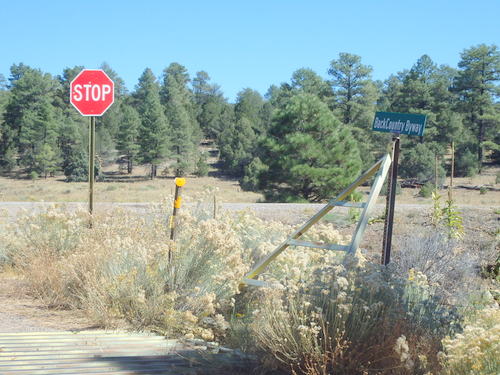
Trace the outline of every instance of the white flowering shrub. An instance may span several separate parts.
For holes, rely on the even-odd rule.
[[[284,370],[299,374],[350,374],[375,373],[422,374],[427,372],[429,367],[435,365],[441,338],[459,328],[454,322],[456,315],[434,297],[424,275],[417,273],[404,280],[395,278],[381,266],[367,263],[359,256],[346,256],[342,263],[334,262],[329,252],[319,251],[310,255],[307,274],[303,272],[296,278],[288,278],[281,288],[261,290],[260,303],[253,312],[252,332],[257,348],[267,354],[269,363]],[[433,326],[429,318],[435,318]]]
[[[444,374],[455,375],[495,375],[500,374],[500,310],[498,306],[493,308],[487,308],[479,312],[476,315],[469,319],[463,331],[451,338],[443,339],[444,353],[441,353],[441,358],[444,365]]]
[[[223,214],[216,220],[195,207],[196,216],[187,209],[182,209],[177,221],[176,242],[170,241],[167,223],[171,204],[153,207],[144,216],[121,209],[94,215],[90,229],[88,213],[82,211],[70,212],[62,208],[54,207],[44,212],[25,216],[5,230],[4,244],[7,251],[6,258],[26,277],[31,293],[41,298],[50,306],[85,309],[95,320],[109,326],[118,318],[125,318],[136,327],[153,329],[171,336],[197,337],[209,340],[225,335],[228,327],[224,317],[230,311],[242,277],[249,269],[251,252],[245,243],[250,244],[252,235],[242,232],[239,219]],[[169,252],[173,258],[169,262]]]
[[[396,238],[397,249],[394,253],[390,267],[399,276],[404,277],[412,270],[420,272],[426,276],[430,284],[435,288],[435,292],[449,303],[463,306],[467,305],[472,295],[480,293],[482,286],[478,270],[484,257],[489,258],[489,250],[480,249],[455,239],[451,239],[445,234],[435,231],[423,231]]]
[[[137,328],[154,330],[168,336],[217,340],[245,349],[263,353],[264,368],[276,368],[296,374],[438,374],[443,364],[446,374],[498,374],[494,360],[498,347],[498,307],[492,307],[470,320],[462,333],[461,319],[452,304],[457,301],[454,284],[469,279],[471,269],[447,279],[460,264],[447,252],[449,243],[437,241],[421,245],[430,253],[419,254],[417,242],[413,243],[411,251],[396,257],[398,264],[387,268],[367,262],[361,255],[347,256],[341,252],[291,246],[273,261],[259,278],[275,288],[248,288],[241,294],[239,287],[242,277],[260,260],[272,251],[294,231],[292,227],[281,223],[264,221],[247,212],[230,215],[219,210],[216,220],[211,209],[202,205],[182,209],[177,219],[175,243],[169,239],[168,217],[171,211],[171,198],[141,214],[123,210],[115,210],[93,216],[91,229],[86,211],[69,211],[61,207],[21,218],[15,223],[1,226],[0,260],[24,274],[32,293],[52,306],[84,309],[98,322],[111,327],[118,319],[125,319]],[[342,236],[328,224],[319,224],[311,228],[301,239],[328,243],[347,244],[351,239]],[[435,263],[428,262],[436,254]]]

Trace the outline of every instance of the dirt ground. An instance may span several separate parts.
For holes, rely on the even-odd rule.
[[[26,293],[25,282],[17,275],[9,271],[0,272],[0,332],[29,332],[58,331],[62,330],[69,331],[77,331],[97,328],[81,311],[75,310],[61,310],[51,309],[47,307],[40,301]]]

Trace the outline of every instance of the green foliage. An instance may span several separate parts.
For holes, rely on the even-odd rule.
[[[118,129],[116,146],[117,150],[125,156],[127,160],[127,169],[128,173],[132,173],[133,169],[133,162],[139,151],[139,129],[141,125],[141,120],[137,111],[130,105],[123,103],[121,106],[121,111],[119,121],[120,124]]]
[[[330,81],[334,95],[334,100],[330,100],[330,104],[336,117],[341,120],[344,124],[350,126],[351,131],[358,144],[362,161],[363,168],[368,168],[373,164],[375,159],[374,154],[378,154],[385,146],[387,141],[387,135],[371,131],[371,125],[375,111],[375,106],[380,95],[379,88],[371,79],[372,68],[361,63],[361,57],[353,54],[345,53],[340,53],[338,59],[331,61],[328,73],[334,78]]]
[[[74,148],[67,156],[63,170],[67,182],[83,182],[88,181],[88,155],[80,150]]]
[[[419,192],[419,196],[426,198],[428,198],[432,196],[434,189],[435,191],[435,186],[434,184],[430,182],[426,182],[420,189]]]
[[[53,102],[56,87],[56,83],[49,74],[44,74],[40,71],[26,66],[18,66],[14,65],[11,70],[13,76],[11,89],[8,103],[5,109],[4,119],[6,126],[2,131],[0,154],[6,155],[14,150],[18,152],[18,161],[21,166],[26,167],[28,171],[42,172],[36,167],[36,159],[40,157],[39,154],[46,151],[45,145],[49,145],[55,150],[59,124],[55,118]],[[4,163],[4,168],[12,167],[12,162],[7,159]]]
[[[139,139],[139,152],[138,156],[143,163],[149,163],[152,165],[151,172],[151,178],[154,178],[156,174],[156,166],[165,158],[169,155],[170,143],[170,126],[168,121],[164,114],[162,106],[160,102],[160,88],[152,71],[148,68],[143,73],[141,77],[135,94],[135,98],[137,102],[137,109],[141,122],[138,133]]]
[[[195,166],[199,159],[198,145],[202,137],[202,133],[196,118],[196,109],[193,101],[192,94],[186,86],[190,79],[185,67],[177,63],[171,63],[164,71],[163,84],[161,90],[161,95],[162,103],[165,109],[165,115],[169,120],[172,131],[171,143],[172,142],[171,150],[176,161],[174,167],[178,175],[184,175],[194,171]]]
[[[356,142],[352,137],[348,128],[344,127],[333,115],[326,105],[313,95],[307,94],[300,94],[291,98],[289,102],[276,113],[267,138],[263,139],[261,144],[262,152],[261,160],[263,164],[269,167],[268,171],[259,175],[259,184],[265,192],[268,199],[281,199],[285,197],[300,197],[307,200],[320,201],[338,193],[341,189],[349,184],[360,171],[361,167],[361,162]]]
[[[198,144],[203,137],[215,140],[220,150],[221,165],[224,173],[237,176],[248,189],[259,189],[260,179],[256,177],[269,166],[260,148],[270,138],[268,131],[274,124],[276,116],[298,95],[310,95],[325,104],[350,131],[349,138],[354,138],[364,169],[386,150],[391,135],[370,131],[374,110],[427,114],[427,123],[424,138],[406,137],[402,139],[403,159],[401,166],[402,175],[431,181],[434,177],[433,154],[445,155],[452,140],[456,146],[456,175],[469,177],[480,171],[484,158],[496,164],[500,158],[500,107],[498,100],[500,56],[497,46],[483,44],[464,50],[457,69],[444,65],[439,66],[427,55],[421,56],[410,69],[392,75],[384,82],[371,80],[371,67],[363,64],[360,56],[344,52],[329,63],[329,82],[309,68],[295,70],[289,82],[271,86],[264,99],[257,91],[247,88],[240,91],[235,104],[229,104],[220,87],[210,81],[208,73],[201,71],[191,80],[185,67],[174,62],[164,70],[160,87],[151,69],[145,71],[133,93],[129,93],[119,75],[105,62],[101,67],[115,81],[115,103],[97,123],[96,150],[103,161],[114,160],[118,152],[122,161],[128,161],[128,173],[138,163],[150,163],[153,178],[159,163],[168,164],[167,169],[183,174],[195,172],[200,159]],[[64,69],[61,75],[55,77],[21,63],[12,66],[9,79],[0,78],[0,168],[5,172],[20,167],[24,173],[35,171],[42,177],[66,169],[71,153],[86,153],[88,121],[80,116],[69,103],[69,84],[84,67],[78,66]],[[296,192],[268,190],[268,197],[285,196],[293,200]],[[444,172],[440,164],[439,175],[441,181]],[[262,165],[251,164],[258,159]],[[69,132],[70,128],[76,132],[73,136]]]
[[[267,130],[266,126],[264,106],[264,100],[258,92],[250,89],[245,89],[238,93],[237,101],[234,107],[234,117],[232,121],[226,123],[225,127],[218,136],[217,142],[220,148],[220,155],[224,170],[229,174],[240,177],[244,176],[245,169],[255,157],[259,156],[258,143],[258,138],[265,138]],[[228,111],[229,116],[232,114]]]
[[[83,124],[71,121],[67,121],[62,127],[58,140],[61,152],[61,168],[68,182],[75,181],[88,181],[88,145],[86,148],[85,140],[88,133],[86,127],[82,126]]]
[[[483,186],[481,186],[479,192],[480,190],[480,194],[483,195],[485,195],[488,191],[489,189],[487,187]]]
[[[257,143],[257,137],[253,128],[252,123],[247,117],[243,117],[238,120],[224,129],[220,135],[219,139],[220,151],[220,156],[224,166],[224,170],[233,175],[240,176],[242,175],[246,166],[252,161]]]
[[[253,131],[257,135],[265,133],[265,125],[262,120],[262,112],[264,104],[264,101],[262,97],[257,91],[247,88],[238,93],[234,110],[235,110],[236,119],[239,120],[245,118],[248,120]]]
[[[462,238],[464,234],[463,219],[461,214],[458,210],[456,205],[452,199],[448,199],[444,208],[444,224],[446,227],[450,237],[455,238]]]
[[[384,183],[380,192],[380,195],[387,195],[388,191],[388,178]],[[402,183],[398,182],[396,184],[396,195],[400,195],[402,191],[401,184]]]
[[[210,78],[207,72],[201,71],[196,73],[196,75],[192,82],[195,106],[197,114],[196,118],[198,123],[204,134],[208,138],[213,139],[217,138],[226,125],[224,115],[227,110],[228,105],[218,85],[209,83]]]
[[[194,173],[196,176],[201,177],[207,176],[209,171],[209,166],[207,162],[207,157],[206,153],[200,153],[199,159],[198,159]]]
[[[431,216],[431,222],[435,227],[440,229],[447,233],[450,238],[461,239],[464,234],[463,219],[454,202],[450,197],[446,201],[444,207],[441,206],[441,196],[436,190],[432,192],[433,206],[433,210]]]
[[[46,178],[48,175],[53,176],[55,172],[58,168],[60,161],[58,156],[49,144],[44,144],[39,152],[35,155],[34,160],[34,171],[38,172]]]
[[[332,91],[328,84],[325,80],[312,70],[307,68],[302,68],[297,70],[292,74],[291,83],[291,87],[298,93],[300,92],[317,96],[326,103],[330,100],[333,95]]]
[[[336,100],[335,107],[338,111],[339,117],[345,125],[358,124],[374,114],[374,104],[377,99],[376,89],[370,80],[371,76],[372,68],[361,63],[361,57],[350,53],[340,53],[338,59],[331,61],[328,72],[333,78],[331,82],[333,86]]]
[[[435,180],[435,154],[429,145],[424,143],[420,143],[408,151],[404,150],[402,154],[402,160],[400,166],[400,176],[404,178],[416,178],[422,182]],[[442,158],[440,158],[438,166],[438,185],[440,185],[440,181],[445,177],[445,171],[442,165]]]
[[[245,168],[245,174],[243,178],[240,183],[243,189],[250,190],[258,190],[259,188],[260,175],[268,170],[268,167],[262,163],[262,161],[257,157],[252,160]]]
[[[457,148],[455,163],[455,170],[457,176],[461,176],[472,177],[478,173],[478,162],[477,155],[472,152],[470,148],[466,145],[462,145]]]
[[[488,141],[490,137],[498,137],[500,122],[500,113],[495,105],[495,97],[498,97],[498,85],[496,84],[500,79],[500,53],[495,45],[488,46],[484,44],[482,44],[464,50],[461,55],[461,59],[458,65],[460,69],[458,74],[453,83],[453,90],[458,94],[459,98],[457,109],[464,114],[467,127],[474,133],[476,137],[475,142],[477,146],[477,169],[481,170],[484,155],[483,142]]]

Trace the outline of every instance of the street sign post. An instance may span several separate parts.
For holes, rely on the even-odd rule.
[[[386,203],[386,216],[384,226],[383,249],[381,263],[386,265],[390,262],[390,258],[392,242],[392,236],[395,205],[395,199],[397,186],[398,164],[400,149],[400,134],[423,136],[426,122],[426,116],[419,114],[396,113],[390,112],[376,112],[372,127],[373,131],[389,132],[393,134],[392,161],[387,188]]]
[[[377,131],[401,134],[423,136],[426,122],[426,115],[386,112],[376,112],[372,126],[372,130]]]
[[[94,198],[93,189],[95,176],[94,175],[95,145],[95,117],[103,115],[106,111],[114,102],[114,83],[103,70],[98,70],[84,69],[73,80],[70,85],[70,102],[78,111],[83,116],[90,116],[89,133],[89,212],[91,216],[93,212]]]
[[[82,116],[102,116],[105,112],[114,102],[114,83],[106,74],[103,70],[96,70],[84,69],[79,73],[71,83],[70,88],[70,102],[79,112]]]

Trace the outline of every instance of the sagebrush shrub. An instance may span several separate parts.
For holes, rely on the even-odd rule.
[[[231,299],[238,291],[238,284],[250,265],[249,258],[251,254],[244,245],[246,234],[238,235],[239,223],[233,218],[227,215],[216,221],[207,214],[196,216],[183,209],[178,219],[176,243],[170,241],[167,226],[169,210],[165,206],[154,207],[145,215],[122,210],[113,210],[104,214],[96,214],[93,218],[93,227],[89,229],[89,217],[85,211],[69,212],[65,209],[52,208],[47,211],[22,218],[9,229],[5,241],[9,249],[8,257],[26,277],[32,293],[44,299],[49,305],[67,308],[82,308],[103,324],[111,324],[115,318],[125,318],[136,327],[153,329],[172,336],[200,337],[210,339],[224,334],[227,324],[222,314],[231,309]],[[169,262],[169,251],[173,261]]]
[[[500,362],[499,358],[500,350],[500,310],[496,307],[482,310],[476,315],[469,319],[462,333],[457,334],[451,338],[446,338],[443,342],[445,351],[441,358],[445,369],[444,374],[455,375],[496,375],[500,373]]]
[[[277,367],[299,374],[343,374],[371,372],[417,374],[426,372],[428,366],[437,366],[436,354],[440,346],[441,338],[459,328],[454,323],[456,316],[453,310],[446,307],[433,293],[424,275],[417,273],[406,279],[395,278],[381,266],[360,262],[358,258],[347,256],[342,264],[325,262],[329,255],[325,253],[322,261],[309,266],[313,272],[301,273],[300,277],[287,279],[280,290],[261,291],[260,303],[253,312],[252,331],[256,347],[269,355]]]

